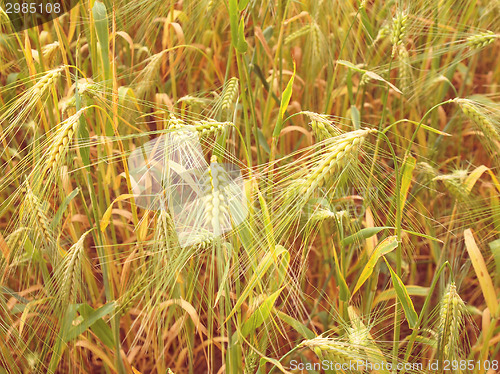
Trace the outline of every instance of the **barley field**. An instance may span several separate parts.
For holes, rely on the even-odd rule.
[[[275,373],[492,374],[500,372],[500,6],[499,0],[148,0],[16,1],[0,0],[0,373],[265,374]],[[40,23],[29,18],[30,4],[46,8]]]

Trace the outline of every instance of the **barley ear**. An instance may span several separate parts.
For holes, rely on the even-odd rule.
[[[464,323],[465,304],[457,292],[456,286],[453,281],[449,286],[441,301],[441,304],[439,312],[438,333],[438,354],[441,359],[451,359],[458,358],[461,340],[460,337]]]

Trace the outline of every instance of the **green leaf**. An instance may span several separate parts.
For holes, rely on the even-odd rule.
[[[407,285],[406,288],[408,292],[409,295],[414,296],[419,296],[426,297],[429,291],[429,287],[424,287],[416,285]],[[396,292],[394,288],[392,288],[384,291],[379,294],[375,299],[373,303],[373,305],[374,305],[383,301],[389,300],[397,297]]]
[[[94,333],[101,341],[103,343],[110,348],[113,349],[115,348],[115,345],[112,331],[110,327],[100,318],[91,325],[90,328]],[[85,318],[83,319],[89,318],[92,314],[96,312],[92,307],[87,304],[81,304],[78,308],[78,312]]]
[[[245,53],[248,49],[248,45],[245,39],[244,30],[244,26],[245,26],[243,17],[241,17],[238,29],[238,35],[237,48],[238,52],[243,53]]]
[[[115,305],[114,301],[106,304],[98,309],[85,316],[81,322],[77,325],[71,327],[65,336],[63,341],[67,342],[72,340],[76,338],[90,327],[100,320],[102,321],[102,317],[114,311]]]
[[[306,339],[313,339],[316,337],[315,333],[300,322],[292,317],[278,310],[275,310],[275,312],[279,318],[296,330],[296,331]]]
[[[282,287],[267,297],[261,305],[255,310],[247,321],[243,325],[241,331],[242,336],[244,337],[248,336],[251,332],[253,332],[265,322],[269,317],[273,308],[273,306],[284,287]]]
[[[489,245],[491,252],[493,255],[494,260],[496,269],[496,274],[500,274],[500,239],[497,239],[497,240],[490,242]]]
[[[398,244],[396,236],[390,236],[379,243],[373,251],[358,280],[352,295],[354,295],[366,281],[370,277],[379,258],[392,251],[396,248]]]
[[[295,60],[293,63],[293,73],[291,78],[287,85],[287,86],[282,95],[280,106],[279,114],[277,122],[273,132],[273,138],[277,138],[281,132],[283,123],[283,118],[289,104],[292,95],[293,83],[296,71]]]
[[[249,2],[249,0],[240,0],[238,6],[239,11],[243,11],[245,9]]]
[[[95,1],[92,11],[97,36],[100,46],[101,55],[105,78],[108,81],[111,77],[110,71],[109,52],[109,44],[108,23],[108,19],[107,14],[106,7],[103,3],[99,1]]]
[[[239,309],[244,302],[248,297],[253,289],[258,285],[265,273],[274,262],[280,263],[282,256],[289,256],[289,252],[284,247],[280,245],[276,245],[275,252],[268,252],[262,259],[248,282],[246,287],[241,294],[232,310],[226,319],[227,322]]]
[[[339,286],[339,299],[345,302],[349,301],[351,295],[348,287],[341,270],[337,254],[335,248],[333,248],[334,259],[335,261],[336,279]]]
[[[391,274],[393,284],[398,300],[402,306],[407,320],[410,328],[413,329],[416,327],[418,320],[418,316],[414,308],[412,301],[404,284],[398,276],[393,270],[384,256],[384,259]]]
[[[367,228],[361,229],[361,230],[354,234],[345,238],[341,241],[341,245],[344,246],[350,245],[354,243],[358,243],[375,235],[384,229],[394,229],[394,227],[369,227]]]
[[[65,199],[61,205],[58,209],[50,225],[50,228],[55,229],[59,223],[64,213],[72,199],[79,193],[80,189],[78,187],[72,191]]]
[[[230,24],[231,36],[232,44],[234,48],[237,48],[238,44],[238,13],[239,15],[238,8],[238,1],[236,0],[229,0],[229,16]]]

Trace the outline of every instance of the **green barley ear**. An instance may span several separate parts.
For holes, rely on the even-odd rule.
[[[366,137],[371,133],[376,132],[376,130],[370,129],[363,129],[361,130],[355,130],[333,139],[331,143],[326,145],[324,149],[325,153],[324,157],[318,161],[309,174],[304,178],[297,181],[296,185],[299,189],[301,194],[306,200],[311,196],[315,189],[322,186],[330,180],[332,175],[339,171],[345,164],[355,157],[355,155],[362,145]]]
[[[488,116],[483,108],[474,101],[469,99],[461,98],[455,98],[454,102],[458,104],[462,111],[469,119],[473,121],[484,134],[486,138],[491,140],[500,141],[500,131],[498,123],[494,123],[492,117]]]
[[[291,43],[295,40],[299,38],[308,34],[309,34],[310,30],[310,25],[308,24],[306,25],[305,25],[288,35],[285,39],[285,45],[287,45]]]
[[[161,209],[157,217],[157,223],[155,233],[155,242],[162,248],[168,248],[176,243],[176,235],[174,223],[171,216],[168,212],[163,209]]]
[[[500,38],[500,34],[496,34],[491,31],[485,31],[487,32],[482,32],[478,34],[468,37],[466,42],[469,47],[473,49],[481,49],[493,43],[496,39]]]
[[[380,27],[378,32],[375,38],[372,43],[372,46],[376,44],[380,41],[386,38],[391,35],[392,31],[391,30],[391,26],[389,22],[384,22],[382,26]]]
[[[394,58],[394,56],[398,47],[403,44],[406,34],[406,27],[408,16],[407,14],[400,12],[397,16],[393,18],[392,33],[392,38],[391,38],[393,46],[393,50],[392,54]]]
[[[306,347],[312,350],[317,355],[320,360],[328,359],[334,362],[343,363],[357,363],[362,364],[363,356],[360,356],[356,348],[353,347],[351,343],[344,342],[339,339],[331,338],[326,338],[319,336],[314,339],[306,340],[300,343],[298,347]]]
[[[315,137],[318,141],[322,141],[333,137],[341,135],[341,131],[338,127],[333,124],[331,119],[326,115],[308,111],[302,111],[301,113],[309,117],[310,121],[311,119],[310,125],[313,131]]]
[[[455,283],[453,281],[449,286],[440,303],[438,329],[438,357],[442,360],[447,359],[451,360],[459,357],[459,352],[462,345],[460,336],[464,326],[464,317],[466,310],[465,304],[457,292]]]
[[[47,246],[53,247],[49,244],[53,243],[53,235],[51,230],[49,229],[50,223],[45,211],[44,206],[39,198],[35,194],[28,185],[25,189],[25,197],[21,207],[21,220],[24,221],[27,227],[34,227],[36,233],[34,245],[39,241]]]
[[[62,305],[70,303],[73,304],[78,302],[78,298],[79,288],[81,284],[82,262],[84,250],[84,241],[90,231],[90,230],[83,234],[77,242],[67,251],[55,272],[55,276],[57,288],[57,298],[61,303]]]
[[[156,84],[158,75],[163,57],[167,54],[168,50],[164,50],[150,57],[149,61],[145,67],[140,73],[137,78],[138,83],[136,91],[136,96],[141,99],[147,97],[153,90]]]
[[[239,81],[236,77],[231,77],[227,82],[223,90],[221,97],[220,114],[223,119],[229,119],[231,116],[231,109],[236,100],[238,92],[238,87]]]
[[[88,108],[83,108],[71,116],[61,123],[59,129],[56,134],[53,140],[49,153],[49,159],[47,163],[46,170],[52,169],[53,171],[58,165],[60,160],[66,153],[73,136],[77,130],[79,124],[79,120],[84,111]]]
[[[232,122],[221,122],[210,120],[200,120],[193,124],[194,128],[200,136],[217,135],[221,133],[226,129],[232,126],[234,126]]]
[[[465,181],[468,175],[468,171],[464,169],[459,169],[452,172],[453,173],[438,176],[433,179],[435,181],[439,180],[443,182],[446,187],[455,198],[460,199],[464,198],[468,195],[465,185]]]
[[[227,188],[229,185],[229,179],[227,173],[221,165],[217,163],[217,159],[216,156],[212,156],[210,165],[206,172],[209,183],[206,183],[206,188],[203,200],[204,206],[204,221],[210,224],[216,237],[221,235],[225,228],[230,224],[229,218],[229,208],[228,203]]]
[[[411,65],[409,52],[403,44],[398,46],[399,73],[401,82],[400,86],[403,92],[403,93],[407,94],[411,86],[412,77],[411,74]]]

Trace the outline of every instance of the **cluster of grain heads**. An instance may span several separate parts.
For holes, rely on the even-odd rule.
[[[333,219],[337,221],[341,221],[341,220],[349,217],[349,213],[345,210],[336,211],[334,212],[330,210],[326,209],[317,209],[310,217],[308,221],[312,223],[321,222],[327,219]]]
[[[462,111],[469,119],[473,121],[484,134],[487,139],[496,141],[500,141],[500,131],[497,124],[494,123],[492,117],[487,115],[484,109],[474,101],[469,99],[461,98],[455,98],[453,101],[458,104]]]
[[[464,317],[466,310],[465,303],[458,294],[455,283],[453,281],[449,286],[441,301],[439,312],[439,319],[437,331],[438,333],[438,354],[441,359],[448,359],[450,360],[458,357],[461,345],[461,335],[464,324]]]
[[[303,36],[308,35],[311,31],[311,24],[308,24],[301,27],[287,36],[285,39],[285,45],[287,45],[291,43],[297,39]]]
[[[203,229],[199,229],[195,232],[183,232],[179,233],[179,241],[182,245],[184,247],[188,246],[192,246],[198,249],[204,250],[210,247],[217,237],[211,231]]]
[[[347,163],[355,159],[357,152],[362,145],[366,137],[371,133],[377,132],[371,128],[353,131],[332,139],[331,143],[328,143],[324,149],[324,157],[317,161],[311,172],[303,179],[296,182],[300,190],[300,194],[304,196],[306,200],[310,197],[316,188],[320,187],[329,182],[330,178],[341,168]]]
[[[55,277],[57,288],[55,292],[57,292],[57,298],[62,304],[75,303],[79,301],[77,300],[79,288],[81,284],[82,261],[84,250],[84,242],[90,230],[83,234],[77,242],[71,246],[64,256],[57,269]]]
[[[54,170],[60,160],[62,156],[64,156],[75,133],[78,127],[79,121],[81,116],[87,108],[82,108],[77,112],[73,115],[69,117],[61,123],[53,140],[49,152],[49,157],[48,161],[46,165],[46,170],[50,169]]]
[[[41,100],[43,100],[54,86],[61,75],[63,67],[59,67],[48,71],[30,88],[20,95],[12,105],[5,106],[0,113],[0,122],[6,121],[6,122],[11,124],[6,128],[4,128],[4,132],[1,136],[0,141],[3,143],[10,131],[17,131],[20,126],[27,122],[29,114],[38,106],[41,111]]]
[[[500,38],[500,34],[496,34],[491,31],[485,31],[487,32],[482,32],[468,37],[466,42],[469,47],[473,49],[480,49],[485,47],[490,44],[491,44],[496,40]]]

